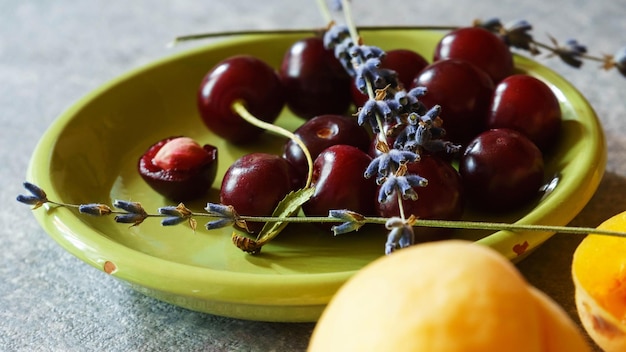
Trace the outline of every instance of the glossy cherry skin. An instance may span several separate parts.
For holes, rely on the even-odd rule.
[[[295,42],[285,54],[279,72],[280,78],[285,88],[287,106],[295,115],[308,119],[321,114],[341,114],[347,111],[351,103],[350,87],[353,81],[340,63],[335,57],[333,52],[325,48],[321,37],[310,37]]]
[[[223,178],[220,191],[220,204],[233,206],[238,214],[249,216],[269,216],[281,200],[291,191],[295,190],[301,182],[298,178],[292,165],[285,159],[276,155],[264,153],[252,153],[243,156],[235,161],[226,172]],[[261,229],[264,223],[257,222],[248,222],[247,226],[251,233],[258,233]]]
[[[470,62],[487,73],[492,79],[494,83],[497,83],[514,72],[513,58],[509,48],[500,37],[485,29],[478,27],[464,27],[452,31],[445,35],[436,46],[434,53],[434,61],[449,59],[458,59]]]
[[[419,218],[441,220],[459,220],[464,212],[465,198],[461,177],[454,167],[447,161],[436,156],[422,154],[420,161],[407,163],[408,173],[420,175],[428,180],[428,184],[424,187],[412,187],[418,195],[418,200],[403,200],[402,204],[406,218],[412,214]],[[416,238],[419,242],[449,238],[453,230],[441,228],[428,228],[424,227],[415,229]],[[400,216],[396,192],[391,196],[395,198],[382,204],[376,201],[378,214],[384,217]]]
[[[205,195],[213,183],[216,177],[218,162],[218,151],[216,147],[207,144],[201,147],[202,149],[196,153],[191,161],[182,161],[178,164],[184,167],[178,167],[164,168],[155,163],[155,157],[160,150],[169,142],[177,137],[170,137],[165,139],[161,140],[149,147],[147,151],[139,158],[137,167],[139,173],[146,183],[156,191],[167,198],[178,202],[197,199]]]
[[[508,77],[501,81],[496,87],[487,120],[487,128],[509,128],[522,132],[542,150],[546,150],[556,142],[561,127],[562,115],[559,101],[549,86],[537,78],[523,74],[517,74]]]
[[[443,127],[446,131],[446,139],[458,144],[466,145],[472,138],[485,129],[486,118],[494,89],[494,84],[488,75],[468,62],[454,59],[448,59],[435,62],[423,69],[413,82],[413,86],[422,86],[427,88],[428,92],[421,99],[428,109],[437,104],[441,106],[441,117],[443,121]]]
[[[386,52],[384,59],[382,60],[381,67],[384,68],[394,70],[397,74],[398,79],[405,89],[409,89],[411,87],[413,80],[423,68],[427,66],[430,63],[421,55],[414,51],[406,49],[394,49]],[[368,97],[357,89],[355,83],[351,84],[352,99],[356,106],[362,106],[368,99]]]
[[[345,145],[334,145],[321,152],[315,160],[313,172],[313,184],[315,192],[311,199],[304,204],[302,208],[306,216],[328,216],[329,210],[348,209],[364,215],[374,215],[374,205],[372,201],[376,193],[376,183],[372,180],[363,178],[364,172],[372,158],[364,152],[356,147]]]
[[[536,145],[521,133],[510,129],[492,129],[482,133],[473,140],[464,151],[459,164],[459,171],[469,201],[478,208],[501,212],[523,206],[536,197],[543,181],[544,171],[544,162],[541,152]]]
[[[307,121],[295,130],[294,133],[307,147],[313,160],[324,150],[333,145],[341,144],[354,146],[366,152],[370,143],[370,138],[368,133],[363,127],[359,125],[355,118],[341,115],[319,115]],[[284,146],[283,157],[292,163],[304,180],[308,172],[308,167],[305,155],[299,145],[292,140],[288,140]]]
[[[285,101],[283,85],[274,69],[260,59],[246,55],[240,55],[231,57],[219,63],[209,71],[202,81],[197,96],[197,106],[204,123],[214,133],[232,143],[245,143],[253,141],[263,130],[250,124],[232,110],[234,101],[242,101],[250,113],[259,119],[268,122],[273,122],[277,118],[284,106]]]

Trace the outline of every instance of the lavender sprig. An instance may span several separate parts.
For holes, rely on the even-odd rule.
[[[365,224],[385,224],[389,222],[388,228],[400,228],[404,226],[421,227],[456,228],[479,230],[539,231],[544,232],[556,232],[574,234],[585,234],[590,233],[620,237],[626,237],[626,232],[581,227],[536,225],[521,225],[501,223],[462,221],[427,220],[410,217],[404,221],[404,225],[396,222],[398,218],[366,217],[358,213],[348,210],[331,210],[328,217],[263,217],[241,216],[231,211],[232,207],[220,204],[207,203],[207,213],[200,213],[192,212],[186,215],[186,210],[181,210],[185,207],[180,204],[176,207],[167,206],[159,208],[159,214],[145,214],[145,218],[156,217],[207,217],[240,221],[276,222],[307,223],[315,222],[324,223],[339,223],[335,228],[335,235],[355,231]],[[94,203],[79,205],[56,202],[47,198],[42,188],[25,181],[24,186],[29,191],[30,195],[17,195],[16,200],[24,204],[30,205],[37,204],[33,197],[37,198],[43,204],[49,203],[61,207],[84,210],[78,213],[86,215],[105,216],[111,214],[126,214],[126,211],[113,210],[100,212],[95,209],[112,209],[105,205]],[[387,247],[394,249],[401,248],[409,244],[410,240],[407,234],[390,231],[387,243],[396,245]],[[143,207],[138,203],[121,201],[117,204],[137,214],[142,213]],[[180,220],[177,224],[183,223]]]
[[[379,156],[373,159],[363,174],[365,178],[374,178],[380,186],[378,201],[383,204],[394,198],[392,194],[398,194],[399,210],[399,217],[403,222],[405,218],[402,204],[402,200],[417,200],[417,195],[413,187],[425,187],[428,183],[426,179],[418,175],[408,174],[406,163],[419,162],[421,150],[441,150],[455,152],[460,148],[449,142],[440,140],[445,134],[438,117],[441,110],[439,105],[427,111],[419,99],[428,92],[423,88],[414,88],[407,92],[399,82],[396,72],[382,68],[382,62],[387,54],[378,47],[362,44],[357,36],[355,28],[341,26],[331,23],[324,40],[328,49],[333,49],[336,57],[344,66],[347,72],[353,76],[357,89],[370,97],[357,112],[357,122],[361,125],[369,125],[377,137],[377,149],[381,152]],[[386,133],[383,129],[386,124],[405,125],[401,139],[402,143],[389,146],[386,141]],[[398,236],[413,244],[413,236],[403,236],[399,234],[408,232],[400,227],[389,228],[391,237]],[[349,222],[335,227],[337,231],[345,231],[351,227]]]
[[[604,55],[600,57],[588,54],[587,47],[579,42],[575,39],[568,39],[564,44],[560,44],[554,37],[548,35],[551,45],[536,41],[531,32],[532,26],[527,20],[519,20],[504,24],[497,18],[492,18],[485,21],[475,20],[474,25],[484,28],[499,35],[508,46],[529,52],[533,56],[541,53],[540,48],[549,52],[548,57],[554,56],[559,58],[568,65],[575,68],[581,68],[585,59],[602,63],[601,68],[608,70],[615,68],[623,75],[626,76],[626,47],[622,47],[613,55]]]

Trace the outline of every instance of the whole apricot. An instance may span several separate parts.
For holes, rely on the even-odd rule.
[[[373,262],[354,275],[335,295],[318,321],[310,342],[309,351],[427,351],[431,352],[488,351],[590,351],[575,325],[557,305],[531,287],[511,263],[493,249],[467,241],[445,240],[415,245],[401,250]]]

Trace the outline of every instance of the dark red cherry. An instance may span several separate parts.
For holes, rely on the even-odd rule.
[[[514,67],[512,54],[509,48],[500,37],[485,29],[478,27],[463,27],[450,32],[443,37],[435,48],[434,57],[434,61],[449,59],[458,59],[470,62],[487,73],[492,79],[495,84],[513,73]]]
[[[310,153],[313,160],[325,149],[333,145],[341,144],[354,146],[364,151],[367,151],[370,141],[369,135],[365,129],[359,125],[355,118],[339,115],[319,115],[307,121],[294,131],[294,134],[303,141]],[[293,140],[288,140],[285,145],[282,156],[292,163],[304,180],[309,168],[303,151]]]
[[[170,137],[157,142],[148,149],[140,158],[138,162],[138,171],[142,178],[157,192],[174,201],[184,201],[196,199],[205,195],[213,183],[216,177],[218,152],[217,148],[207,144],[202,146],[188,137]]]
[[[235,161],[226,172],[223,178],[220,191],[220,204],[233,206],[239,215],[252,216],[270,216],[278,204],[289,192],[294,190],[300,182],[292,165],[285,159],[276,155],[264,153],[252,153],[243,156]],[[247,225],[251,233],[255,233],[261,230],[263,223],[250,221]]]
[[[413,80],[422,69],[426,67],[429,63],[423,56],[414,51],[406,49],[396,49],[387,51],[382,63],[382,66],[396,71],[399,80],[402,84],[404,88],[408,89],[411,85]]]
[[[542,155],[537,146],[521,133],[510,129],[492,129],[482,133],[469,144],[462,155],[459,165],[459,170],[468,199],[477,207],[494,211],[507,211],[523,206],[536,197],[543,181],[544,171],[544,163]]]
[[[403,200],[402,204],[406,218],[412,214],[419,218],[438,220],[459,220],[463,214],[465,202],[464,190],[462,184],[461,177],[450,163],[436,156],[422,154],[420,161],[408,163],[407,167],[408,173],[422,176],[428,180],[428,184],[424,187],[413,187],[418,196],[418,200]],[[419,242],[446,238],[451,235],[452,230],[441,228],[428,228],[424,227],[415,229],[416,238]],[[400,216],[398,199],[394,192],[390,201],[382,203],[376,201],[379,215],[385,217]]]
[[[423,69],[413,82],[413,86],[422,86],[427,88],[427,94],[420,99],[428,109],[436,105],[441,105],[441,117],[443,121],[443,127],[446,131],[446,139],[458,144],[466,145],[472,138],[485,129],[486,118],[494,89],[494,84],[487,74],[465,61],[453,59],[448,59],[435,62]]]
[[[382,60],[381,67],[393,70],[397,73],[398,79],[405,89],[410,89],[413,80],[423,68],[429,64],[427,60],[420,54],[414,51],[406,49],[394,49],[386,52],[384,59]],[[368,99],[368,97],[358,90],[353,82],[351,87],[353,103],[354,102],[356,106],[362,106]]]
[[[374,215],[374,205],[372,201],[376,193],[376,183],[372,180],[363,178],[364,172],[372,158],[364,152],[356,147],[345,145],[334,145],[321,152],[315,160],[313,174],[313,184],[315,192],[311,199],[304,204],[302,208],[306,216],[328,216],[329,210],[347,209],[365,215]]]
[[[501,81],[496,87],[488,116],[487,123],[487,128],[509,128],[522,132],[542,150],[547,149],[556,142],[560,130],[562,116],[559,101],[548,85],[539,79],[528,75],[517,74],[508,77]]]
[[[204,77],[198,91],[197,100],[198,109],[206,126],[217,135],[233,143],[246,143],[255,139],[263,130],[250,124],[232,110],[234,101],[242,101],[250,113],[259,119],[268,122],[273,122],[278,116],[284,106],[285,101],[283,87],[274,69],[260,59],[246,55],[240,55],[231,57],[219,63]]]
[[[350,87],[353,81],[340,63],[335,57],[333,52],[325,48],[322,39],[318,37],[310,37],[298,41],[291,46],[284,56],[279,72],[280,77],[285,89],[287,106],[296,115],[308,119],[318,115],[327,114],[341,114],[347,111],[351,103]]]

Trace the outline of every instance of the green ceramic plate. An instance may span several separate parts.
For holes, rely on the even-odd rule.
[[[189,309],[237,318],[271,321],[315,321],[336,290],[360,268],[382,255],[385,233],[378,231],[362,231],[335,237],[312,226],[292,225],[257,256],[244,253],[231,244],[231,229],[206,231],[201,220],[196,233],[185,225],[162,227],[158,219],[150,218],[137,227],[115,223],[111,217],[87,217],[67,208],[46,207],[33,213],[50,236],[73,255],[148,295]],[[247,148],[233,147],[211,134],[202,124],[196,111],[196,90],[203,76],[216,62],[235,54],[250,54],[258,56],[277,67],[286,49],[296,40],[308,33],[283,35],[258,34],[231,38],[215,44],[172,56],[131,72],[108,83],[84,97],[57,119],[40,141],[30,164],[28,179],[43,188],[52,200],[77,204],[96,202],[110,204],[116,199],[138,201],[151,213],[159,207],[174,204],[152,191],[139,177],[135,168],[138,157],[157,140],[174,135],[187,135],[201,142],[217,145],[220,151],[219,176],[239,156],[252,150],[280,152],[282,141],[267,134],[258,144]],[[467,214],[470,219],[563,225],[570,221],[590,199],[600,180],[605,164],[605,146],[601,128],[592,109],[578,91],[555,73],[531,60],[519,57],[515,61],[519,68],[548,82],[561,100],[565,118],[563,135],[555,152],[547,157],[547,176],[560,173],[560,182],[554,191],[543,200],[517,213],[494,218],[488,214]],[[551,233],[530,233],[459,231],[457,237],[478,240],[514,260],[525,247],[527,253],[547,239]],[[441,33],[418,30],[363,31],[365,42],[387,49],[409,47],[429,57]],[[285,111],[279,119],[278,124],[292,130],[302,122]],[[216,188],[206,200],[185,205],[201,213],[207,201],[218,202]]]

